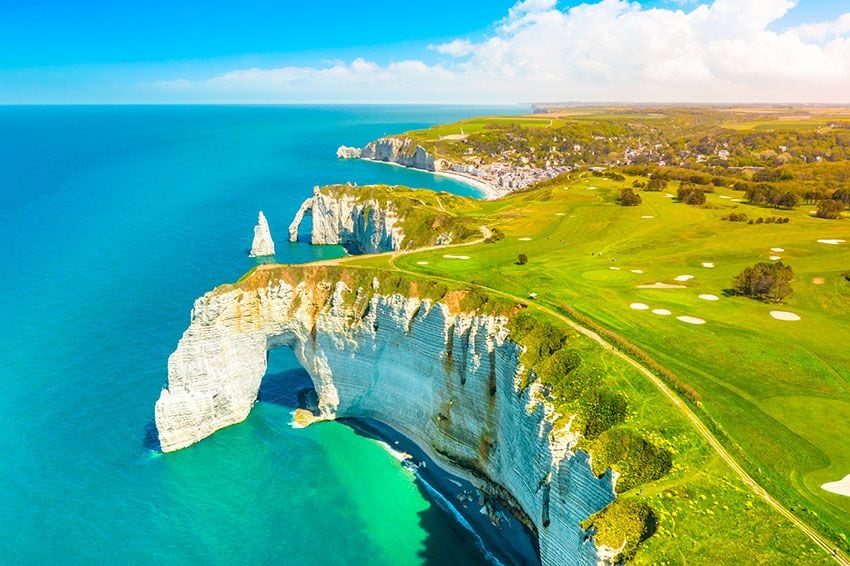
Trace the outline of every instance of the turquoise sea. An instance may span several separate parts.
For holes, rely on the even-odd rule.
[[[480,114],[518,112],[521,108],[419,107],[107,107],[0,107],[0,563],[7,564],[476,564],[484,560],[472,537],[429,498],[424,488],[379,444],[336,422],[300,430],[289,427],[295,390],[307,377],[290,354],[275,351],[257,404],[248,420],[181,452],[163,455],[151,447],[153,406],[166,379],[166,361],[186,326],[193,299],[221,283],[234,280],[255,264],[247,255],[258,210],[264,210],[277,243],[277,261],[294,263],[343,254],[341,248],[286,243],[286,229],[294,211],[315,185],[337,182],[407,184],[474,196],[475,190],[455,181],[396,167],[334,158],[338,144],[361,145],[379,136]]]

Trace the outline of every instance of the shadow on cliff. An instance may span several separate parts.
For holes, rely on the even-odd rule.
[[[318,398],[312,382],[306,371],[300,368],[292,368],[280,372],[267,374],[262,380],[258,395],[258,401],[261,402],[274,404],[291,409],[300,408],[315,411],[318,404]]]

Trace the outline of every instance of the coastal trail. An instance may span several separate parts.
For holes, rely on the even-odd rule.
[[[698,415],[688,406],[686,402],[659,377],[648,368],[606,340],[596,332],[582,325],[562,312],[557,306],[537,301],[532,302],[513,294],[484,285],[430,274],[424,274],[399,267],[396,262],[399,257],[411,254],[438,249],[442,250],[475,245],[484,242],[485,237],[477,240],[464,243],[405,250],[381,254],[350,256],[333,260],[317,262],[310,265],[337,265],[363,259],[380,257],[388,259],[389,267],[393,270],[413,276],[423,276],[455,284],[464,284],[516,302],[555,318],[592,340],[614,355],[626,362],[648,379],[684,415],[694,428],[741,480],[761,499],[806,535],[817,545],[827,552],[841,566],[850,566],[850,559],[830,542],[767,492],[743,467],[722,444]]]

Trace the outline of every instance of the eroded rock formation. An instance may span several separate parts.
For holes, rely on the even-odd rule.
[[[407,138],[387,137],[371,142],[361,150],[360,157],[377,161],[390,162],[405,166],[428,171],[440,171],[443,166],[442,161],[437,159],[421,146]]]
[[[341,159],[356,159],[361,157],[361,150],[360,148],[345,146],[343,145],[338,148],[337,153],[337,157]]]
[[[352,248],[355,253],[366,254],[400,250],[405,235],[399,223],[399,217],[390,203],[384,203],[369,199],[363,199],[354,193],[344,194],[323,192],[317,186],[312,196],[302,204],[289,228],[290,241],[297,241],[298,231],[305,215],[312,214],[311,243],[315,245],[342,245]]]
[[[555,413],[536,384],[520,387],[525,370],[518,359],[522,348],[511,340],[505,317],[459,312],[448,301],[439,303],[382,292],[379,280],[357,283],[356,274],[317,268],[298,272],[261,268],[238,285],[211,292],[195,302],[190,325],[168,363],[168,383],[156,405],[156,423],[163,452],[187,447],[224,427],[245,420],[256,398],[260,382],[266,372],[267,350],[283,346],[291,348],[314,381],[322,419],[350,416],[375,418],[406,434],[438,462],[506,502],[537,534],[543,564],[594,564],[601,559],[589,535],[579,527],[580,522],[609,504],[614,498],[614,479],[610,471],[598,479],[593,473],[586,453],[574,450],[576,440],[568,429],[554,430]]]
[[[258,222],[254,229],[254,234],[250,256],[255,257],[273,256],[275,253],[274,243],[272,238],[267,220],[262,211],[260,211],[258,217]]]

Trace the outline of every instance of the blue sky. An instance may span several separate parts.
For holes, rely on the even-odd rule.
[[[711,2],[660,0],[640,3],[640,9],[621,0],[591,0],[592,20],[571,18],[569,9],[580,2],[554,2],[554,0],[486,1],[370,2],[331,1],[307,3],[250,0],[237,2],[0,1],[0,103],[385,101],[375,92],[400,82],[415,80],[442,81],[442,89],[432,88],[420,96],[405,96],[406,89],[396,88],[392,92],[399,102],[508,102],[515,99],[534,100],[558,95],[558,83],[549,76],[558,73],[558,67],[545,68],[546,75],[519,78],[517,69],[548,66],[546,50],[557,49],[565,75],[594,81],[593,87],[579,93],[594,98],[618,99],[618,87],[610,81],[610,61],[601,61],[596,75],[583,68],[575,44],[544,43],[541,39],[536,54],[523,29],[539,26],[541,30],[578,37],[576,21],[604,22],[606,17],[614,27],[605,28],[624,44],[645,41],[637,28],[618,37],[617,28],[625,16],[631,21],[643,17],[647,25],[693,25],[674,19],[678,9],[683,15]],[[739,3],[763,4],[766,15],[761,29],[778,34],[804,24],[838,22],[843,13],[850,11],[847,1],[801,0],[792,6],[789,0],[747,0]],[[828,42],[847,39],[843,24],[830,34],[802,39],[827,52]],[[487,52],[494,45],[515,44],[515,53],[501,54],[498,61],[489,61]],[[408,61],[427,66],[427,71],[392,68],[393,63]],[[482,82],[480,97],[467,86],[460,88],[463,76]],[[470,49],[434,49],[457,40],[470,43]],[[344,75],[336,84],[321,73],[336,68]],[[704,63],[710,74],[718,74],[716,62],[695,61],[695,68]],[[759,19],[763,14],[727,14],[721,17]],[[492,91],[504,83],[504,98],[497,100]],[[673,24],[651,24],[659,13]],[[682,54],[671,65],[682,65],[689,55]],[[358,59],[377,66],[352,66]],[[238,74],[248,70],[258,70],[251,75]],[[369,81],[373,94],[361,83]],[[646,92],[656,95],[664,88]],[[707,45],[694,45],[695,52]],[[657,72],[645,74],[654,80]],[[679,49],[671,38],[671,49]]]

